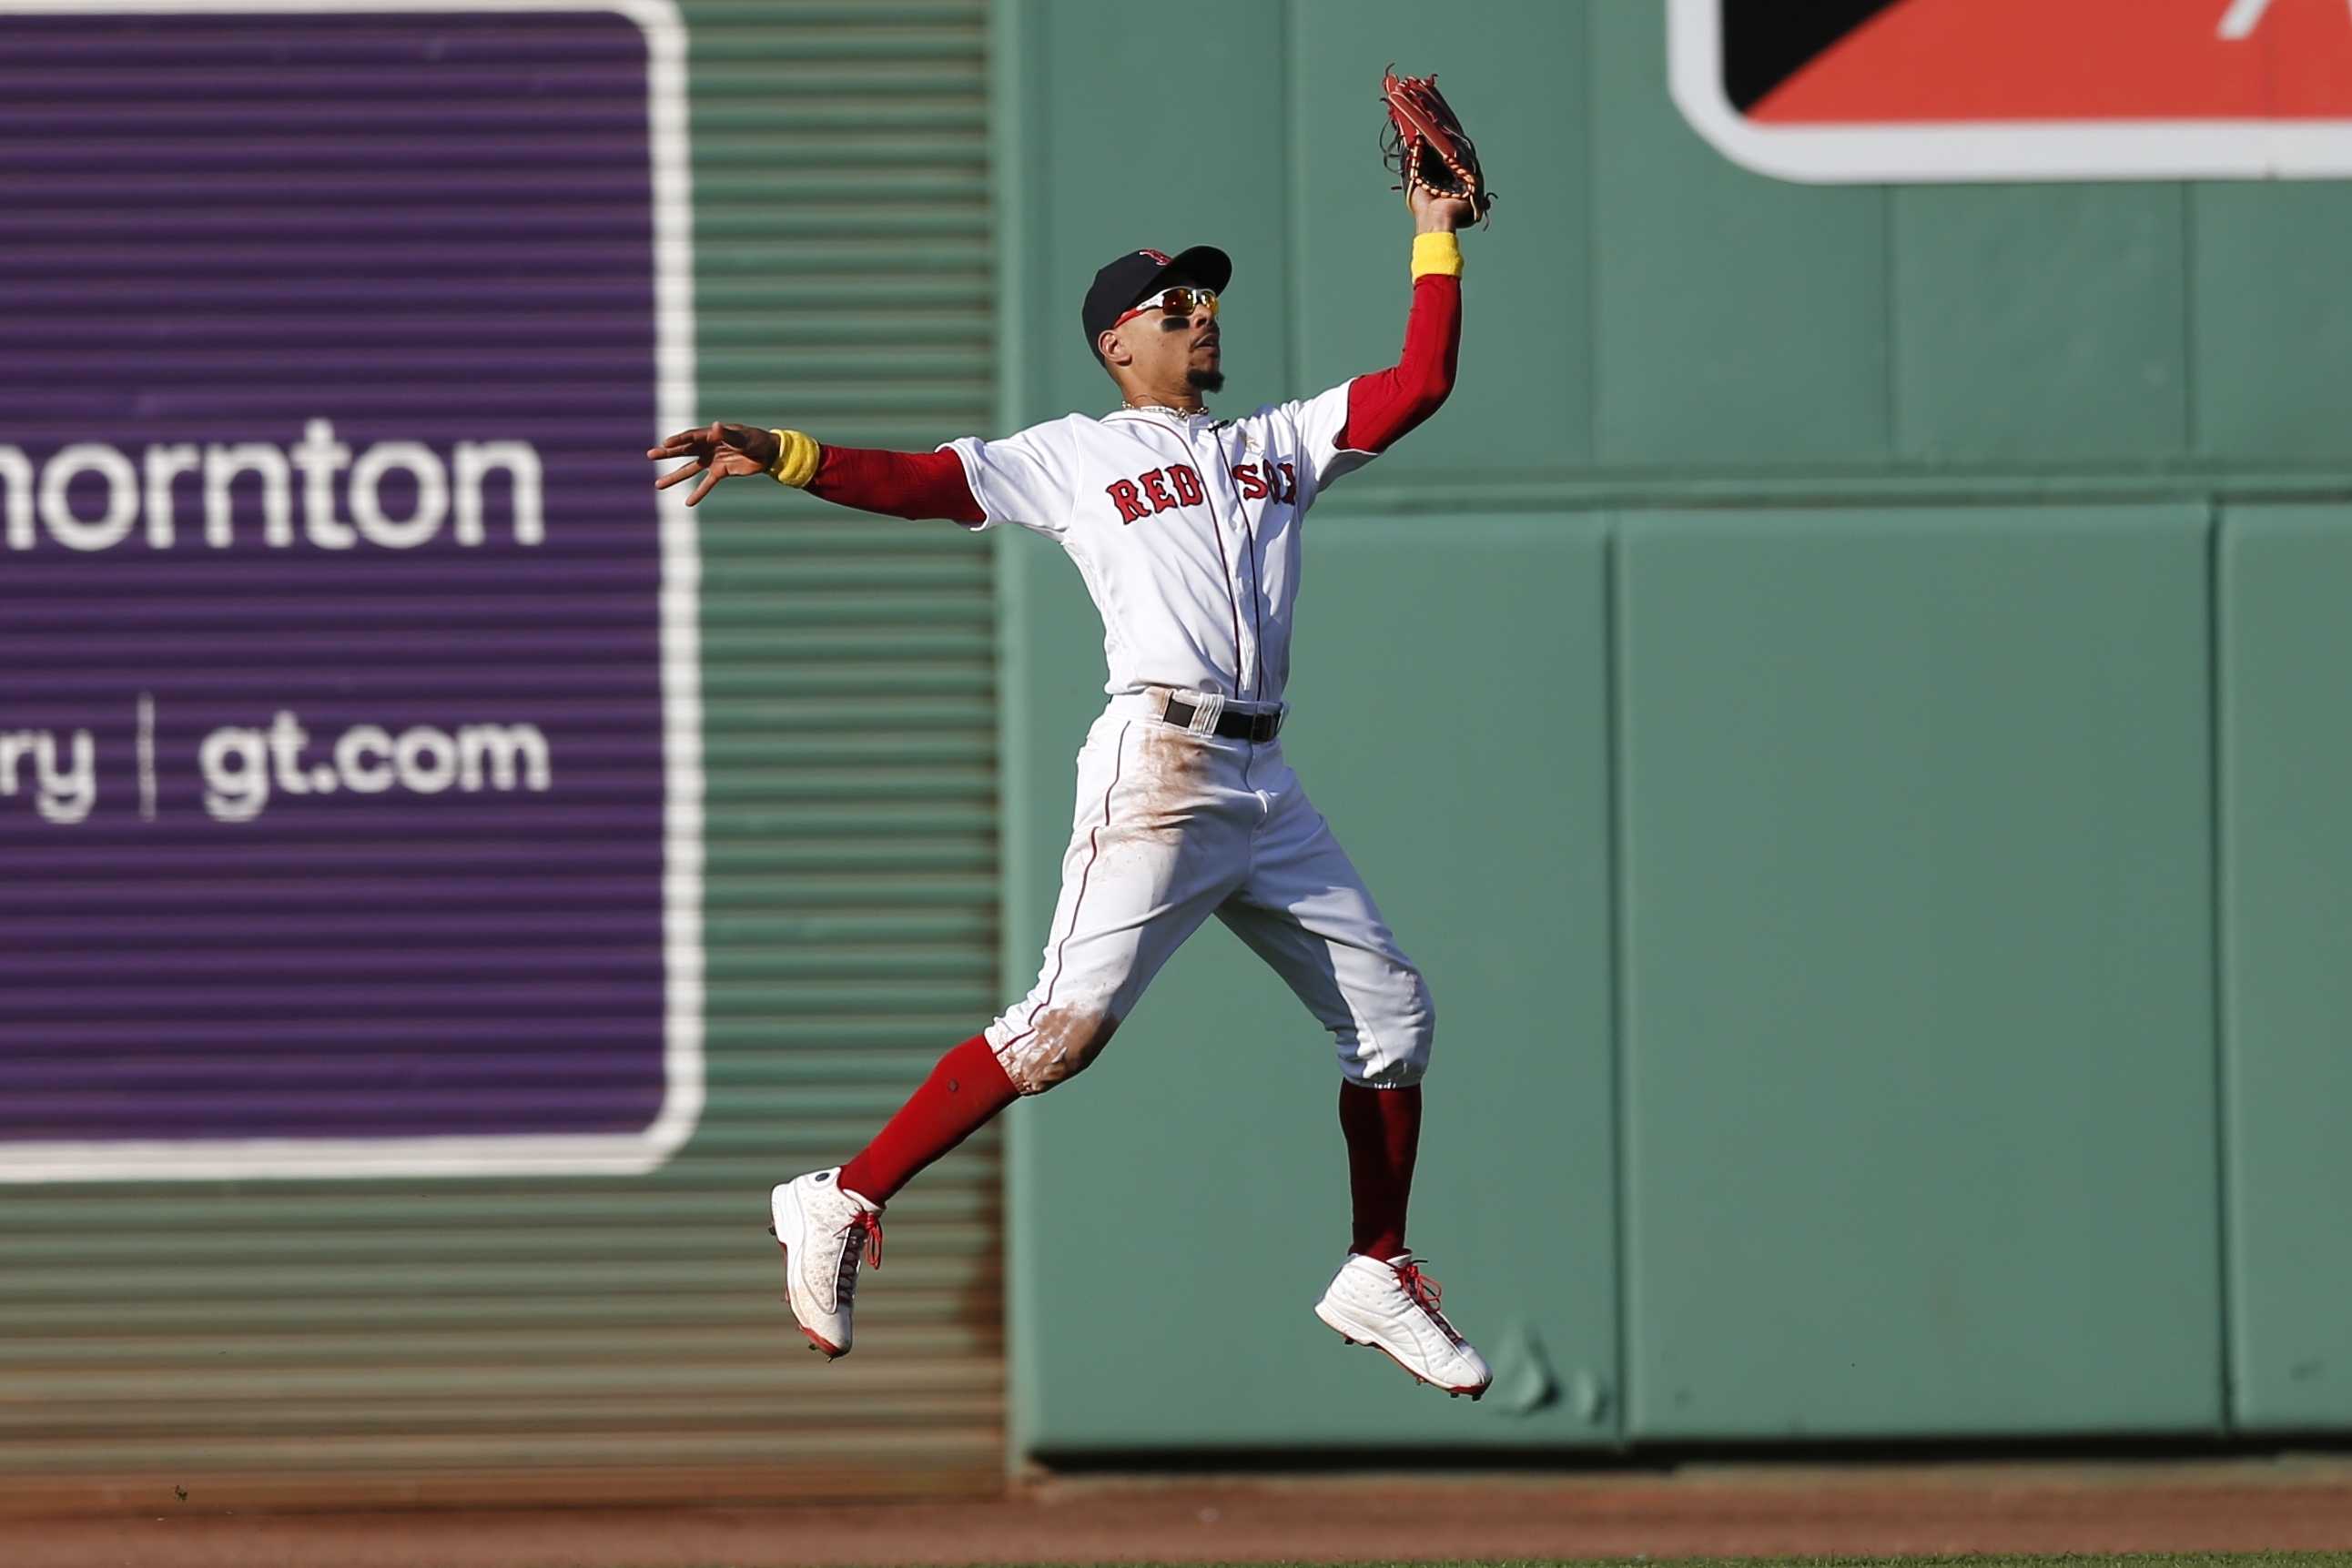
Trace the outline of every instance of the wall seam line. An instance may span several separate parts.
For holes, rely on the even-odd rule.
[[[999,377],[993,422],[1000,430],[1017,428],[1041,402],[1045,373],[1037,330],[1051,280],[1029,265],[1032,230],[1012,216],[1017,206],[1037,232],[1045,232],[1051,180],[1039,177],[1048,139],[1047,57],[1034,12],[1040,0],[1004,0],[990,9],[983,34],[991,163],[990,187],[1000,205],[991,213],[992,247],[997,265]],[[1019,972],[1006,894],[1026,872],[1024,831],[1014,813],[1027,794],[1028,760],[1017,739],[1025,722],[1027,645],[1013,630],[1025,623],[1029,598],[1024,579],[1009,565],[1010,531],[1000,529],[989,540],[992,600],[997,610],[991,653],[996,686],[996,801],[990,821],[995,841],[994,978],[1001,996]],[[1013,1478],[1028,1460],[1038,1426],[1036,1380],[1043,1369],[1029,1354],[1026,1241],[1015,1222],[1027,1154],[1023,1124],[1005,1120],[998,1147],[1000,1416],[1003,1439],[1003,1473]],[[1024,69],[1036,92],[1023,91]]]
[[[1883,277],[1884,281],[1882,376],[1886,413],[1885,449],[1891,461],[1900,461],[1905,450],[1903,411],[1900,396],[1899,352],[1900,312],[1898,265],[1898,205],[1904,192],[1898,187],[1882,187]]]
[[[1612,1274],[1616,1314],[1614,1398],[1618,1448],[1630,1448],[1635,1440],[1631,1419],[1633,1290],[1629,1269],[1632,1215],[1632,1129],[1626,1033],[1628,964],[1624,786],[1622,537],[1614,513],[1601,513],[1603,558],[1602,585],[1604,774],[1607,864],[1604,881],[1608,897],[1609,1052],[1612,1119]]]
[[[2199,448],[2198,395],[2199,392],[2196,289],[2195,186],[2189,182],[2179,183],[2182,287],[2181,336],[2183,381],[2181,419],[2182,453],[2193,458]]]
[[[1580,371],[1584,384],[1587,433],[1586,465],[1598,465],[1601,453],[1600,371],[1601,264],[1594,242],[1597,203],[1599,117],[1596,100],[1597,86],[1592,66],[1597,31],[1593,7],[1586,5],[1579,13],[1582,37],[1578,63],[1581,79],[1583,192],[1582,241],[1585,252],[1584,308],[1585,343]]]
[[[1282,119],[1284,143],[1281,162],[1285,183],[1284,211],[1283,295],[1286,302],[1283,339],[1285,361],[1280,385],[1287,389],[1299,389],[1304,362],[1304,272],[1298,262],[1305,241],[1305,210],[1299,196],[1306,184],[1298,163],[1303,155],[1304,137],[1301,123],[1307,96],[1301,77],[1302,57],[1297,46],[1299,35],[1299,0],[1286,0],[1281,14],[1282,77],[1287,88],[1288,106]]]
[[[2220,1430],[2225,1434],[2236,1430],[2235,1305],[2231,1279],[2230,1035],[2227,1005],[2227,828],[2223,618],[2226,601],[2222,588],[2223,506],[2216,499],[2208,507],[2206,542],[2209,809],[2211,830],[2209,839],[2209,956],[2211,985],[2210,1015],[2212,1051],[2214,1186],[2219,1353]]]

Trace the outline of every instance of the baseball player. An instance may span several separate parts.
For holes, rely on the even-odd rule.
[[[1014,1101],[1066,1082],[1103,1051],[1175,949],[1213,914],[1279,973],[1336,1042],[1354,1218],[1349,1254],[1314,1310],[1349,1342],[1380,1347],[1417,1379],[1475,1399],[1491,1383],[1489,1366],[1439,1311],[1439,1290],[1405,1247],[1405,1224],[1434,1018],[1427,987],[1283,756],[1285,700],[1304,516],[1323,489],[1371,459],[1433,413],[1452,390],[1459,336],[1461,255],[1455,231],[1477,216],[1472,204],[1414,186],[1411,309],[1400,362],[1308,398],[1219,419],[1203,403],[1223,383],[1218,309],[1233,265],[1217,248],[1129,251],[1099,269],[1080,311],[1087,346],[1119,390],[1120,406],[1101,417],[1073,413],[995,440],[963,437],[926,455],[824,445],[803,432],[719,423],[671,436],[647,456],[692,460],[656,479],[659,487],[696,479],[691,506],[727,476],[763,475],[840,504],[900,517],[948,519],[976,530],[1013,523],[1055,539],[1075,560],[1104,623],[1108,703],[1079,751],[1074,825],[1039,977],[1031,993],[951,1051],[868,1145],[844,1166],[803,1175],[772,1189],[772,1213],[799,1326],[828,1358],[848,1354],[860,1254],[878,1266],[883,1207],[908,1181]]]

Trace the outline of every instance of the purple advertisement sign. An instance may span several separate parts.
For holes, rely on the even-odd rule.
[[[644,447],[692,419],[682,28],[667,0],[436,4],[0,0],[0,1181],[631,1172],[655,1167],[690,1133],[701,1109],[700,768],[694,534],[675,493],[655,495]]]

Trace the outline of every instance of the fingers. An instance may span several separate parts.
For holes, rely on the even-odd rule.
[[[709,425],[683,431],[667,437],[646,453],[649,459],[685,455],[707,457],[715,450],[730,444],[730,432],[736,428],[715,422]]]
[[[688,462],[656,477],[654,487],[660,491],[700,476],[700,481],[686,497],[688,507],[698,504],[724,476],[759,472],[763,465],[756,455],[747,450],[751,434],[748,427],[714,424],[681,432],[667,437],[646,452],[648,459],[689,458]]]
[[[701,481],[687,497],[687,504],[690,508],[705,498],[722,478],[727,476],[727,471],[703,461],[698,461],[670,471],[659,476],[654,484],[656,490],[666,489],[698,475],[702,476]]]

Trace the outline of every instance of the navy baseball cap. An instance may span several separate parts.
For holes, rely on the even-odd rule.
[[[1149,248],[1124,254],[1099,269],[1085,298],[1081,317],[1090,354],[1100,333],[1109,329],[1118,316],[1140,299],[1172,283],[1190,283],[1222,294],[1230,281],[1234,266],[1225,253],[1213,246],[1195,246],[1172,256]]]

